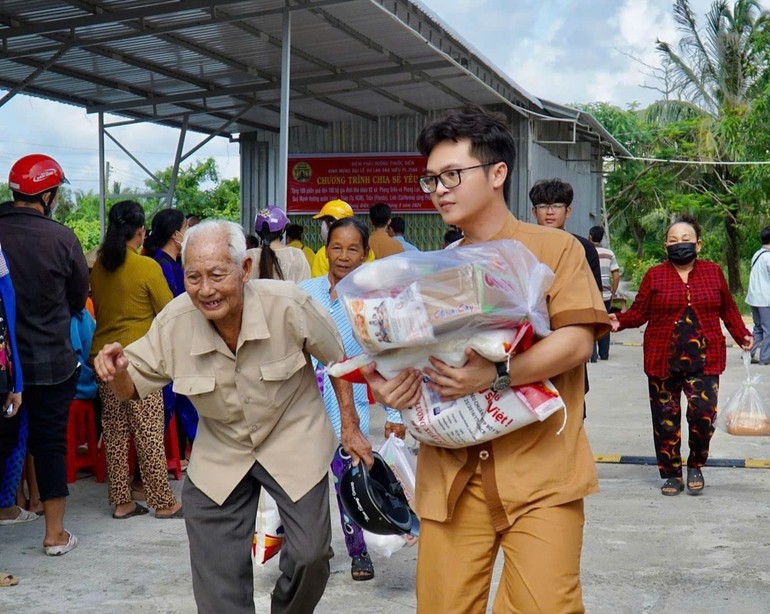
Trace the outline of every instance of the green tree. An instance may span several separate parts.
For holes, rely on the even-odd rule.
[[[240,183],[238,179],[230,179],[220,180],[219,171],[213,157],[205,160],[199,160],[179,169],[172,202],[172,206],[181,210],[188,214],[194,214],[200,217],[215,217],[238,221],[240,216]],[[151,192],[166,192],[171,182],[173,166],[156,173],[161,182],[150,179],[144,183]],[[147,210],[152,211],[167,205],[164,198],[155,197],[147,199]]]
[[[672,89],[680,99],[663,101],[658,105],[669,115],[677,109],[700,110],[701,115],[697,123],[696,155],[701,159],[722,163],[711,166],[703,172],[700,181],[691,183],[689,187],[711,201],[722,213],[726,241],[724,253],[730,288],[734,293],[742,291],[740,272],[741,240],[740,232],[741,216],[747,214],[747,207],[741,207],[737,185],[740,181],[742,171],[729,164],[746,156],[745,136],[741,129],[756,85],[765,78],[764,59],[756,41],[764,35],[769,13],[755,0],[736,0],[731,6],[724,0],[715,0],[706,15],[704,27],[700,27],[688,0],[674,0],[674,17],[681,35],[677,51],[667,42],[658,41],[657,48],[671,68]]]

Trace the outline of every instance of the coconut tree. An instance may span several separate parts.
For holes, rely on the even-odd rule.
[[[741,206],[733,189],[741,171],[730,165],[745,155],[745,140],[736,127],[749,110],[754,84],[763,80],[765,65],[756,41],[767,26],[769,14],[756,0],[737,0],[731,4],[723,0],[715,0],[706,15],[704,24],[700,26],[687,0],[674,0],[674,17],[681,37],[676,48],[667,42],[657,40],[657,49],[671,69],[673,91],[680,100],[661,101],[660,105],[676,106],[686,104],[692,109],[693,105],[702,112],[699,130],[698,157],[718,163],[702,173],[702,181],[692,184],[692,189],[707,195],[723,210],[726,239],[724,256],[727,264],[729,285],[733,292],[741,292],[740,269],[740,235],[739,230]]]

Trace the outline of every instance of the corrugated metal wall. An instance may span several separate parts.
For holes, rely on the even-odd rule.
[[[530,163],[529,182],[530,186],[540,179],[558,178],[571,184],[575,193],[571,216],[567,221],[566,230],[587,237],[589,227],[602,224],[601,214],[602,190],[601,174],[597,172],[601,164],[601,155],[592,143],[584,142],[568,145],[543,145],[532,142],[529,147]],[[527,198],[527,211],[520,219],[534,222],[529,201]]]

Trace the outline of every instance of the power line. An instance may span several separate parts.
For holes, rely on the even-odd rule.
[[[726,161],[704,160],[694,160],[672,159],[646,157],[628,156],[614,155],[615,159],[649,162],[657,162],[674,164],[693,165],[718,166],[757,166],[770,165],[770,160],[754,161]]]

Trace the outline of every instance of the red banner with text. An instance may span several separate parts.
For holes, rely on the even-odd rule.
[[[394,214],[436,212],[428,196],[419,188],[418,179],[425,172],[425,157],[416,154],[314,155],[289,155],[288,168],[287,212],[294,214],[316,214],[327,201],[339,198],[350,204],[356,213],[367,213],[372,204],[383,202],[390,206]]]

